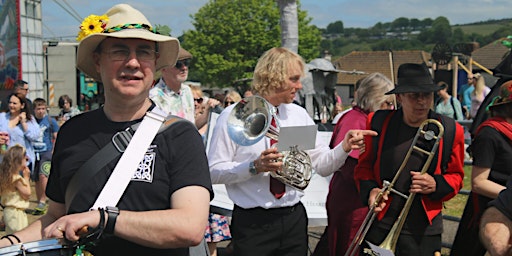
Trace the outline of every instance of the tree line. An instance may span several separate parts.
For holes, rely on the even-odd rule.
[[[275,0],[215,0],[207,3],[191,16],[194,29],[188,30],[179,38],[184,48],[190,51],[193,55],[189,79],[200,82],[206,86],[223,88],[232,86],[234,81],[251,78],[254,67],[258,59],[264,51],[281,45],[280,13],[278,5]],[[512,29],[510,25],[506,26],[494,32],[491,36],[474,33],[470,34],[464,32],[462,28],[457,26],[452,26],[447,18],[441,16],[434,19],[427,18],[422,20],[400,17],[391,22],[379,22],[369,28],[345,28],[342,21],[334,21],[325,28],[319,28],[311,24],[312,18],[302,9],[298,0],[298,20],[299,40],[298,53],[308,62],[315,58],[319,58],[324,51],[329,51],[334,59],[345,55],[354,50],[363,51],[394,50],[421,50],[430,51],[436,43],[466,43],[474,41],[484,45],[497,39],[512,34]]]
[[[369,28],[343,28],[343,21],[336,21],[330,24],[324,29],[320,29],[322,33],[323,38],[321,42],[321,48],[327,50],[334,56],[342,56],[347,54],[354,50],[363,51],[402,50],[422,50],[430,52],[435,44],[440,43],[446,43],[451,45],[462,43],[476,42],[481,45],[485,45],[512,34],[512,19],[482,21],[473,24],[459,25],[451,25],[447,17],[440,16],[435,19],[428,18],[421,20],[414,18],[410,18],[400,17],[391,22],[384,23],[380,22]],[[468,33],[464,32],[464,26],[476,26],[491,25],[494,24],[500,24],[499,28],[489,34],[477,33],[476,32]]]

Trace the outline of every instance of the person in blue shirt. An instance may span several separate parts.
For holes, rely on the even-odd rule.
[[[480,72],[475,74],[471,74],[468,78],[468,83],[469,87],[466,88],[461,94],[462,94],[462,98],[461,103],[464,110],[467,111],[467,119],[471,119],[469,118],[469,114],[471,110],[471,95],[475,88],[475,83],[481,76]]]
[[[434,108],[435,112],[439,113],[454,119],[458,121],[464,119],[462,111],[461,104],[458,99],[457,99],[451,95],[451,89],[446,82],[439,82],[438,85],[445,87],[438,91],[439,100],[435,104]]]
[[[24,96],[20,94],[10,94],[8,97],[9,101],[8,106],[9,111],[0,113],[0,132],[7,132],[9,135],[9,141],[8,148],[14,145],[19,144],[25,147],[27,151],[28,161],[28,165],[32,173],[35,160],[35,155],[32,143],[37,140],[39,133],[39,127],[32,113],[32,109]]]
[[[50,168],[54,142],[56,138],[59,128],[57,121],[49,116],[47,112],[47,105],[45,100],[41,98],[37,98],[33,102],[35,119],[39,125],[40,131],[38,140],[32,143],[34,148],[36,158],[35,161],[34,170],[32,174],[32,180],[35,181],[35,187],[37,200],[38,204],[34,210],[33,215],[41,215],[45,214],[47,209],[46,198],[46,194],[45,194]]]

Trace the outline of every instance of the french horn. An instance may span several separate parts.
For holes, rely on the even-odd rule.
[[[229,114],[227,126],[229,137],[237,144],[243,146],[249,146],[256,143],[265,137],[278,141],[279,133],[279,123],[275,108],[263,98],[259,96],[252,96],[243,99],[237,103]],[[282,151],[283,157],[282,159],[283,165],[281,169],[275,172],[270,172],[271,176],[286,184],[301,190],[305,189],[308,185],[312,175],[312,166],[310,156],[304,151],[298,149],[298,146],[291,146],[290,150]],[[272,125],[272,117],[275,121],[275,125]]]

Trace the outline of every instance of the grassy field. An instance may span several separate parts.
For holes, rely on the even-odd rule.
[[[443,211],[443,214],[446,215],[458,217],[461,217],[467,200],[468,195],[458,194],[453,198],[445,203]],[[465,166],[464,170],[465,172],[464,183],[463,190],[471,191],[471,166]]]
[[[461,28],[464,33],[467,34],[476,34],[485,36],[489,35],[493,33],[499,29],[505,26],[505,24],[479,24],[475,25],[471,25],[455,26],[452,28]]]

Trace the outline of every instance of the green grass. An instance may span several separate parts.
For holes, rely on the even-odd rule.
[[[461,28],[464,33],[469,35],[474,34],[485,36],[489,35],[493,33],[499,29],[505,26],[504,24],[475,24],[477,25],[472,25],[454,26],[454,28]]]
[[[461,217],[467,200],[468,195],[458,194],[453,198],[445,203],[444,205],[443,214],[446,215],[458,217]],[[464,184],[463,189],[466,190],[470,191],[471,189],[471,166],[465,166],[464,169],[465,174],[464,179]]]

